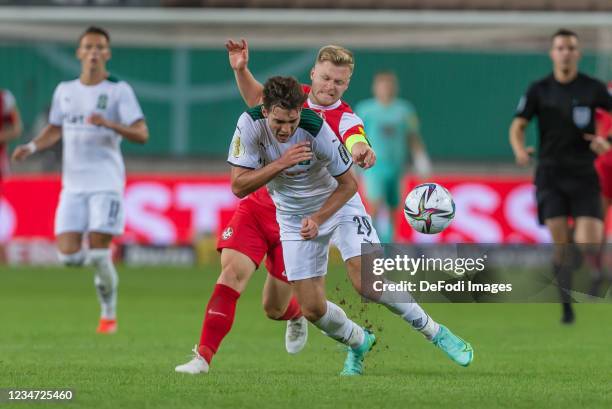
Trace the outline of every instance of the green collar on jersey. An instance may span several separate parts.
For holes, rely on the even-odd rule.
[[[303,129],[309,133],[314,137],[316,137],[320,131],[323,125],[323,119],[315,112],[308,108],[302,109],[300,121],[298,127]],[[249,115],[254,121],[261,120],[265,118],[262,112],[263,105],[258,105],[246,111]]]

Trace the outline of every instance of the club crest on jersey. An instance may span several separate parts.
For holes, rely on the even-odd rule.
[[[228,240],[233,234],[233,230],[231,227],[228,227],[223,231],[222,235],[222,239],[224,240]]]
[[[96,108],[99,109],[103,110],[107,108],[108,100],[108,95],[106,94],[100,94],[98,98]]]
[[[575,124],[578,128],[584,128],[588,126],[591,120],[591,111],[590,107],[584,106],[575,106],[573,109],[573,120]]]

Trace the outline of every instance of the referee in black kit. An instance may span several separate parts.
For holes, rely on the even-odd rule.
[[[612,110],[612,99],[608,93],[605,84],[578,71],[578,62],[581,57],[577,33],[560,28],[552,37],[550,55],[553,65],[553,73],[531,84],[527,92],[520,100],[515,117],[510,128],[510,141],[518,166],[528,166],[533,147],[525,147],[525,130],[529,122],[534,116],[538,117],[539,136],[538,161],[535,175],[536,197],[539,222],[548,228],[556,248],[553,264],[553,269],[561,288],[571,289],[572,262],[568,262],[568,244],[573,242],[581,246],[584,258],[595,276],[601,276],[600,248],[604,235],[603,215],[599,182],[594,166],[595,155],[584,135],[595,132],[594,116],[597,107]],[[562,323],[569,324],[575,320],[568,291],[561,290],[561,300],[563,307]],[[573,238],[568,220],[570,216],[574,219]]]

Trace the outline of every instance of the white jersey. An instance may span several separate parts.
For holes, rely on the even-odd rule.
[[[298,164],[285,170],[268,183],[268,189],[279,214],[296,215],[308,215],[318,211],[337,186],[337,182],[334,177],[342,174],[349,170],[352,165],[352,161],[348,152],[328,125],[316,113],[309,109],[303,109],[298,127],[287,143],[280,143],[274,136],[261,112],[261,105],[242,114],[238,122],[229,151],[228,160],[231,165],[254,169],[262,167],[281,157],[284,152],[297,143],[309,140],[314,154],[312,159]]]
[[[122,137],[111,129],[90,124],[86,120],[93,114],[98,114],[111,121],[128,126],[143,118],[143,114],[132,88],[125,82],[109,78],[93,86],[83,85],[79,79],[60,83],[55,90],[49,117],[50,124],[62,127],[63,149],[63,167],[62,184],[64,190],[75,192],[111,191],[122,192],[125,184],[125,169],[120,148]]]

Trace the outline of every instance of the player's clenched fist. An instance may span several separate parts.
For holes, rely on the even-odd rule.
[[[246,68],[248,61],[248,46],[247,42],[242,38],[240,42],[236,42],[230,39],[226,43],[225,45],[229,55],[229,59],[230,65],[232,69],[237,71]]]
[[[367,144],[363,142],[358,142],[353,145],[351,152],[352,157],[353,161],[359,166],[365,169],[371,168],[375,164],[376,160],[376,155],[373,149]]]
[[[310,240],[316,238],[318,234],[318,225],[311,217],[307,217],[302,220],[302,227],[300,231],[300,235],[306,240]]]
[[[291,147],[286,151],[283,154],[278,160],[282,164],[284,169],[290,168],[297,164],[301,162],[307,161],[312,159],[313,155],[310,145],[310,141],[304,141],[298,143]]]

